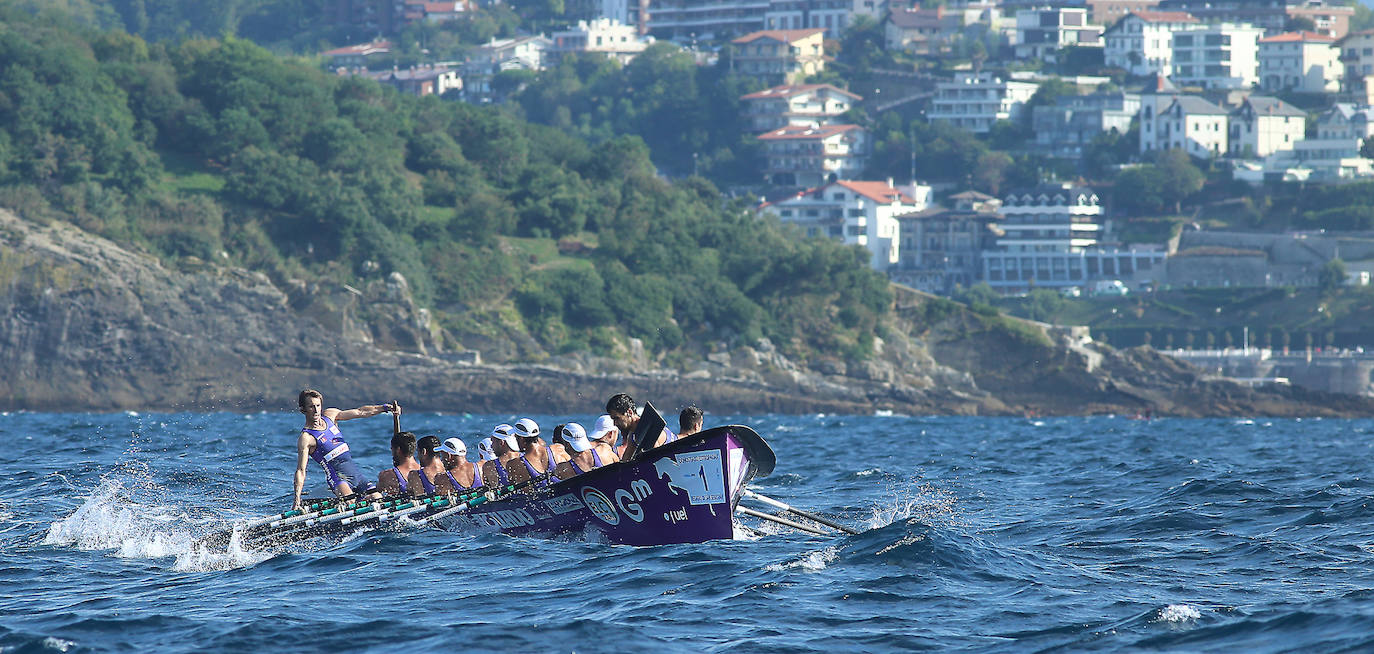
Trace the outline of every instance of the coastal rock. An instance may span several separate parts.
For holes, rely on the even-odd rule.
[[[909,414],[1103,413],[1148,410],[1177,415],[1368,415],[1374,404],[1366,398],[1315,393],[1298,388],[1254,389],[1203,379],[1194,369],[1148,349],[1118,350],[1080,340],[1070,343],[1037,328],[944,307],[937,322],[921,318],[920,303],[938,301],[927,296],[900,296],[897,311],[870,360],[815,356],[803,366],[766,339],[732,348],[718,342],[698,360],[678,362],[679,373],[662,369],[634,338],[615,345],[609,357],[575,352],[550,356],[520,329],[446,332],[414,301],[404,276],[377,277],[357,287],[324,280],[274,279],[257,272],[194,260],[169,268],[157,260],[61,222],[33,223],[0,209],[0,375],[0,409],[68,410],[292,410],[299,388],[319,387],[333,406],[348,406],[403,397],[417,410],[488,412],[594,412],[616,391],[654,401],[665,413],[690,403],[721,413],[799,412],[870,413],[880,409]],[[493,360],[533,363],[483,365],[480,353]]]

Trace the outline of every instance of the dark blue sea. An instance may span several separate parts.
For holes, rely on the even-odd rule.
[[[0,652],[648,652],[1135,651],[1374,651],[1374,455],[1374,421],[1237,419],[1140,421],[1117,417],[1047,419],[815,416],[707,416],[707,424],[752,424],[777,450],[778,468],[752,488],[865,530],[858,536],[816,537],[767,526],[756,539],[637,549],[569,538],[540,539],[400,528],[310,541],[265,551],[206,552],[190,547],[196,537],[246,517],[288,509],[299,414],[2,414],[0,425]],[[406,429],[474,440],[493,425],[519,416],[405,414]],[[356,458],[374,470],[388,464],[386,416],[343,424]],[[322,494],[321,472],[311,463],[307,494]],[[543,424],[596,416],[533,416]]]

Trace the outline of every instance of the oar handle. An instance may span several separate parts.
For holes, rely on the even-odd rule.
[[[811,527],[789,520],[751,509],[747,507],[739,506],[736,509],[737,512],[793,528],[811,534],[821,536],[828,536],[829,534],[813,527]]]

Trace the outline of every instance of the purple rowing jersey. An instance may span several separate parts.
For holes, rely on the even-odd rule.
[[[537,486],[549,486],[558,481],[556,474],[552,474],[556,465],[551,451],[546,447],[546,453],[548,457],[548,465],[546,470],[542,473],[537,473],[524,454],[521,454],[520,459],[526,468],[531,479],[534,479],[543,474],[549,473],[549,477],[538,483]]]
[[[316,440],[316,446],[310,454],[311,458],[328,469],[328,464],[341,457],[350,458],[348,445],[343,439],[336,423],[326,416],[320,415],[326,426],[322,429],[317,430],[306,428],[302,430]]]
[[[482,477],[482,471],[481,466],[474,466],[474,480],[472,486],[464,486],[453,476],[451,470],[445,471],[452,485],[455,490],[469,490],[483,486]]]
[[[590,451],[593,458],[593,466],[591,469],[602,467],[602,462],[594,447]],[[569,459],[570,464],[577,474],[583,474],[587,472],[591,470],[583,471],[577,464],[574,457]]]
[[[406,476],[402,474],[398,467],[394,466],[393,468],[393,472],[396,478],[400,492],[403,495],[408,494],[408,488],[406,478]]]

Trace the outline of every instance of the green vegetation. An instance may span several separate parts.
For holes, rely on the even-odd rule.
[[[9,7],[0,12],[0,203],[33,220],[62,219],[173,261],[187,257],[246,265],[278,278],[306,275],[357,283],[402,272],[421,303],[436,309],[437,322],[479,334],[526,330],[552,352],[583,347],[606,352],[628,337],[642,339],[651,353],[769,337],[787,354],[804,358],[816,350],[866,357],[891,299],[885,280],[867,268],[865,250],[801,236],[751,212],[749,201],[728,199],[700,176],[673,183],[659,177],[644,138],[606,127],[611,114],[639,129],[666,122],[678,126],[649,139],[666,153],[660,165],[685,169],[696,151],[702,168],[729,166],[706,127],[684,121],[697,110],[666,90],[666,84],[695,83],[704,97],[736,97],[740,91],[665,49],[655,49],[629,67],[579,71],[580,60],[550,78],[588,86],[565,97],[542,81],[526,91],[532,111],[540,98],[574,97],[576,133],[596,140],[594,146],[562,129],[531,124],[501,109],[404,96],[366,80],[331,76],[306,63],[286,61],[237,38],[148,42],[120,31],[96,31],[49,12],[35,15]],[[607,89],[628,81],[640,92],[632,108]]]

